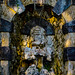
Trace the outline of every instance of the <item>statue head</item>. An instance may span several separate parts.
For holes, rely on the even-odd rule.
[[[33,39],[33,41],[39,41],[40,45],[41,43],[41,42],[45,40],[45,31],[42,27],[38,26],[34,27],[31,29],[31,36]]]

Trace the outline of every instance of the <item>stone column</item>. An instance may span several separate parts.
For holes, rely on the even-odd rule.
[[[1,34],[0,41],[1,42],[0,49],[0,59],[2,71],[1,69],[1,75],[9,75],[9,63],[11,59],[11,52],[9,47],[9,43],[10,33],[8,33],[12,31],[12,23],[9,22],[3,19],[1,19],[0,33]]]
[[[66,35],[64,37],[65,41],[64,48],[65,46],[64,51],[64,56],[65,62],[65,66],[67,73],[67,75],[71,75],[75,74],[74,69],[75,71],[75,63],[74,65],[75,61],[75,21],[70,21],[72,22],[66,23],[63,27],[63,33]]]

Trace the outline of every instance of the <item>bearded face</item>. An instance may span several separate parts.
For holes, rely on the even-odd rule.
[[[31,36],[33,39],[33,41],[38,41],[40,43],[45,40],[45,30],[42,28],[38,26],[37,26],[33,28],[32,28],[31,32]]]

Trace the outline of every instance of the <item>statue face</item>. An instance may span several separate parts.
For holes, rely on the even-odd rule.
[[[35,26],[37,27],[32,28],[31,33],[31,37],[33,37],[33,40],[36,41],[43,41],[41,40],[45,39],[45,30],[39,26]]]

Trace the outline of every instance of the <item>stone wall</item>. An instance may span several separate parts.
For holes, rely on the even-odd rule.
[[[13,8],[5,4],[1,4],[2,7],[4,7],[2,9],[3,10],[3,15],[2,15],[2,18],[6,19],[6,20],[11,21],[14,15],[19,11],[16,11],[17,7],[13,9]],[[66,10],[65,12],[62,13],[63,17],[65,18],[66,22],[68,22],[74,19],[74,9],[75,9],[74,5],[70,6],[69,9]],[[24,6],[26,6],[33,3],[33,2],[32,0],[30,0],[29,1],[27,0],[27,1],[26,0],[22,0],[22,2]],[[47,4],[48,4],[54,7],[57,1],[56,0],[49,0]],[[23,11],[22,12],[24,11],[25,8],[23,7]],[[9,12],[9,15],[8,15],[8,12]],[[72,15],[71,12],[72,12]],[[73,8],[71,9],[71,8]],[[6,10],[6,9],[8,9]],[[70,10],[71,9],[71,10]],[[73,9],[73,10],[72,10]],[[1,11],[0,11],[1,12]],[[7,16],[6,16],[7,15]],[[73,15],[73,16],[72,16]]]
[[[64,23],[64,18],[61,16],[56,17],[55,15],[50,17],[47,11],[46,11],[41,14],[43,14],[41,18],[45,20],[41,20],[40,24],[41,24],[40,26],[42,27],[41,25],[43,25],[42,23],[45,23],[45,21],[48,26],[48,24],[51,25],[48,23],[52,23],[50,24],[54,27],[55,31],[54,29],[55,33],[55,35],[51,35],[47,36],[48,35],[44,36],[48,39],[46,39],[47,41],[46,47],[51,48],[51,49],[53,53],[53,57],[52,58],[54,59],[47,59],[53,62],[49,62],[54,64],[49,65],[54,69],[54,70],[57,75],[58,75],[57,71],[59,71],[59,75],[64,71],[62,71],[63,69],[63,53],[62,55],[63,49],[63,43],[61,42],[64,42],[64,36],[62,32],[62,26],[65,22]],[[11,45],[12,47],[16,47],[17,51],[17,54],[19,55],[16,56],[14,62],[17,63],[19,62],[15,62],[15,60],[18,60],[20,62],[19,65],[15,65],[18,66],[19,66],[18,69],[22,67],[21,65],[23,65],[24,63],[22,64],[22,63],[25,58],[20,57],[20,60],[19,58],[20,54],[22,57],[23,53],[22,51],[21,53],[21,49],[20,49],[21,47],[24,51],[26,46],[32,48],[33,46],[32,47],[32,42],[29,36],[25,35],[26,34],[21,34],[20,31],[23,26],[24,28],[24,26],[29,24],[29,25],[30,26],[31,23],[31,25],[35,25],[35,23],[37,27],[39,25],[37,25],[38,23],[39,24],[36,18],[37,17],[37,18],[40,17],[39,14],[41,15],[40,12],[36,12],[39,10],[34,11],[30,12],[32,11],[26,10],[28,13],[25,12],[25,13],[22,13],[21,16],[17,15],[13,18],[14,27],[14,31],[11,35]],[[32,20],[33,17],[35,17],[35,19]],[[46,67],[47,69],[50,67]],[[26,13],[27,14],[26,15],[24,14]],[[31,28],[29,27],[27,27],[29,28]],[[30,64],[32,64],[31,62]],[[16,59],[17,58],[19,59]]]
[[[39,10],[34,11],[34,10],[27,6],[29,6],[29,4],[33,4],[34,5],[32,0],[21,0],[23,4],[23,6],[28,7],[28,10],[26,9],[23,13],[19,14],[18,11],[10,6],[7,5],[9,4],[1,4],[2,8],[0,6],[0,10],[2,10],[2,14],[0,11],[0,16],[1,18],[10,22],[12,21],[14,24],[14,32],[12,33],[10,33],[10,37],[11,43],[10,41],[10,46],[13,51],[13,58],[11,62],[11,68],[10,68],[13,73],[12,75],[14,74],[15,75],[19,73],[20,73],[21,70],[19,70],[23,67],[24,69],[27,65],[27,68],[22,70],[22,71],[24,70],[25,71],[28,67],[28,66],[32,64],[33,63],[26,63],[27,59],[25,62],[24,55],[24,49],[26,46],[32,48],[31,38],[29,36],[21,34],[22,27],[26,25],[26,23],[27,23],[34,17],[40,17],[47,21],[54,27],[55,31],[55,35],[53,36],[44,36],[48,39],[45,39],[48,41],[46,45],[46,47],[52,48],[53,52],[53,59],[51,63],[54,63],[50,65],[53,69],[54,70],[53,73],[55,73],[57,75],[64,75],[65,69],[64,70],[63,55],[63,48],[66,47],[75,47],[74,37],[75,37],[73,33],[67,34],[69,35],[64,35],[62,31],[62,26],[63,26],[65,22],[69,22],[73,20],[75,20],[75,14],[74,16],[75,10],[74,12],[75,6],[73,5],[72,5],[60,15],[59,16],[55,14],[52,10],[55,5],[56,4],[56,0],[45,0],[47,1],[43,4],[45,4],[49,5],[44,7],[48,7],[44,9],[48,9],[49,7],[49,10],[44,10],[43,12]],[[0,33],[0,35],[3,35],[1,36],[0,37],[0,45],[3,46],[9,46],[9,33],[2,33],[4,32]],[[67,67],[70,66],[70,63],[66,63],[68,64]],[[34,19],[33,24],[35,24],[35,20]],[[8,63],[8,61],[5,62]],[[68,71],[68,69],[65,70]],[[35,60],[34,63],[36,62]],[[75,62],[70,62],[73,63]],[[53,7],[51,7],[52,5]],[[68,40],[67,38],[68,36]],[[66,72],[65,74],[67,74]]]

